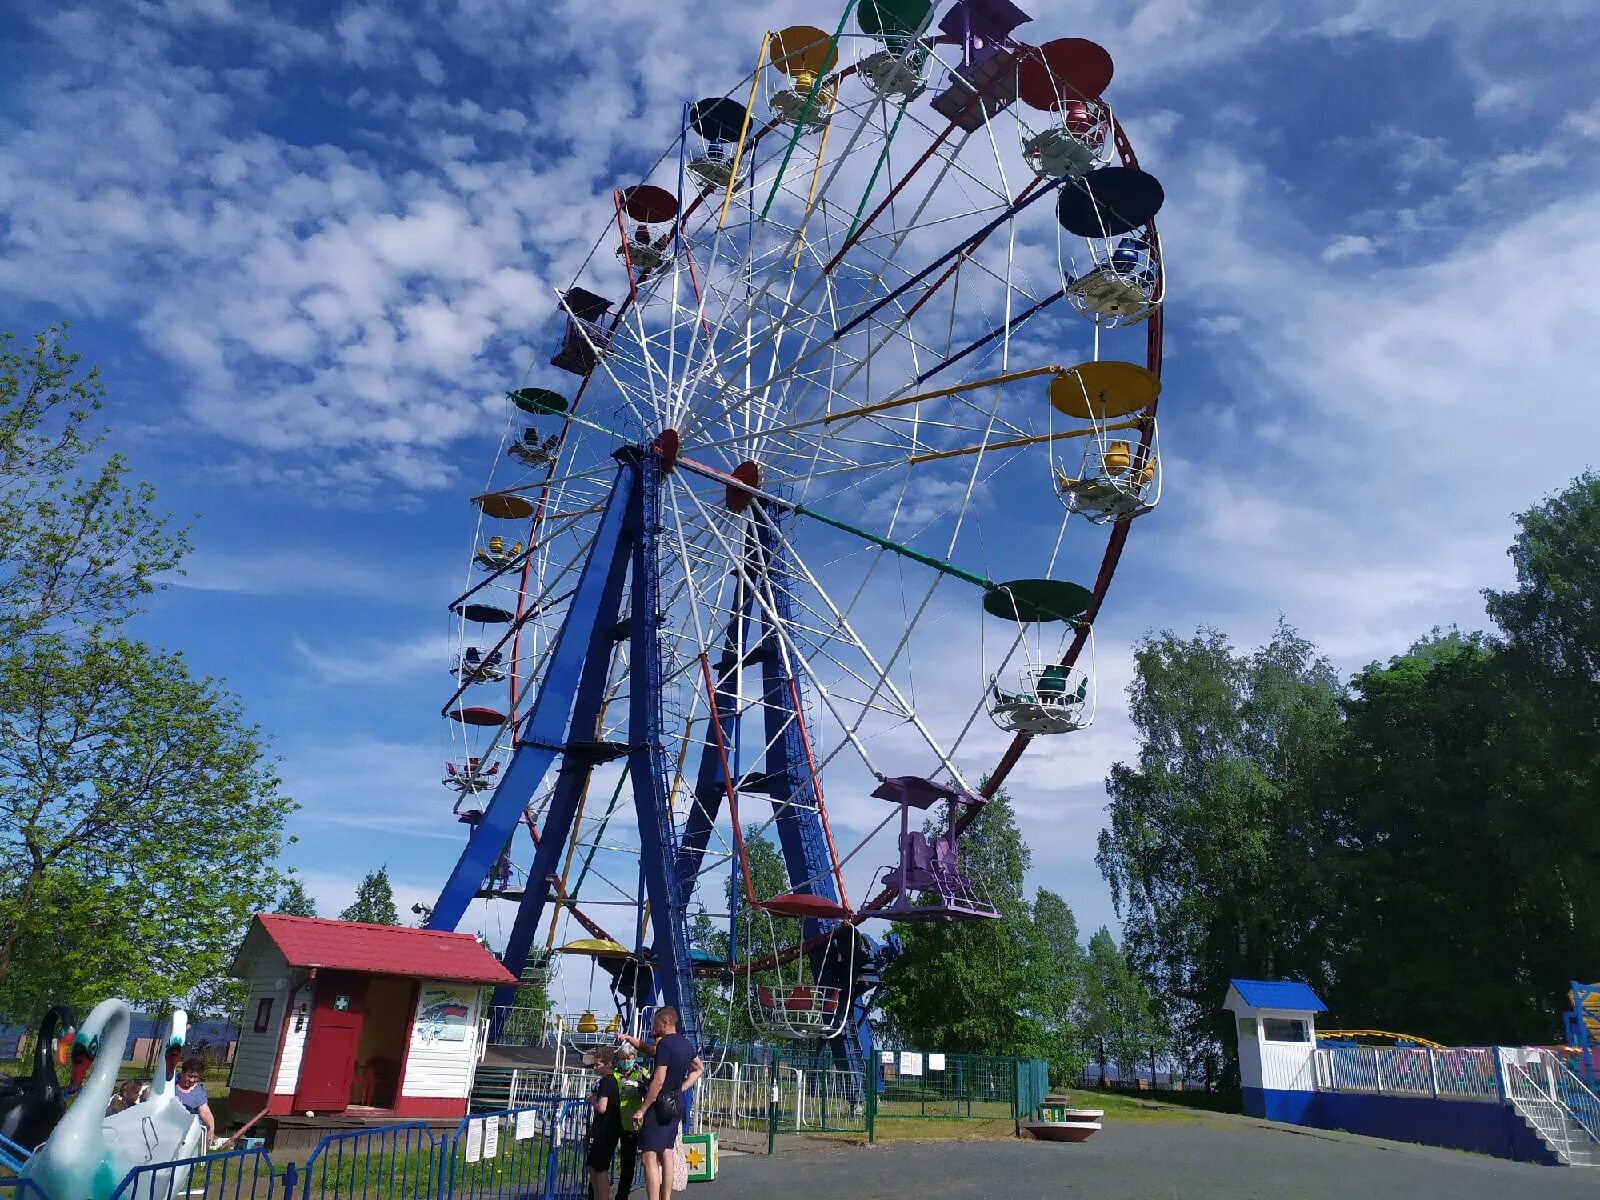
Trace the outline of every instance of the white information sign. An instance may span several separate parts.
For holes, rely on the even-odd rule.
[[[514,1140],[519,1141],[527,1140],[537,1135],[539,1131],[539,1115],[537,1111],[532,1109],[522,1111],[516,1114]]]
[[[880,1054],[880,1062],[884,1065],[894,1065],[896,1058],[895,1051],[882,1051]]]
[[[497,1157],[500,1128],[500,1122],[498,1118],[488,1118],[484,1120],[483,1147],[483,1156],[487,1159],[493,1159]]]
[[[919,1052],[909,1052],[901,1051],[899,1069],[902,1076],[921,1076],[923,1072],[923,1055]]]
[[[465,1161],[471,1163],[480,1161],[482,1157],[483,1131],[483,1121],[470,1121],[466,1130]]]
[[[942,1053],[929,1053],[927,1057],[927,1067],[930,1072],[937,1071],[944,1071],[946,1068],[946,1056]]]

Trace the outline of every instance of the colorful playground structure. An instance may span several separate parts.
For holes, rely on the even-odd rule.
[[[1034,738],[1069,734],[1094,720],[1093,628],[1132,526],[1161,496],[1157,431],[1166,275],[1155,218],[1164,201],[1105,97],[1115,69],[1108,52],[1083,38],[1022,39],[1030,16],[1006,0],[861,0],[823,29],[799,24],[763,36],[752,71],[717,94],[684,100],[678,135],[651,168],[617,185],[582,269],[556,296],[554,353],[510,389],[504,442],[480,494],[463,590],[450,603],[456,637],[442,776],[467,842],[430,912],[430,929],[501,923],[510,972],[582,996],[559,1032],[563,1046],[612,1036],[657,1003],[672,1004],[704,1048],[728,1036],[701,1012],[697,979],[709,979],[762,1037],[801,1043],[859,1079],[872,1052],[867,1010],[895,943],[869,934],[867,922],[985,920],[997,915],[959,843]],[[940,686],[960,704],[919,705],[917,685],[975,659],[970,681]],[[992,722],[1008,739],[977,782],[968,754]],[[750,840],[776,842],[783,886],[758,881]],[[881,800],[877,816],[831,819],[829,796]],[[491,1041],[519,1019],[508,985],[489,1009]],[[1054,577],[1085,552],[1099,556],[1091,586]],[[1006,528],[981,529],[980,515],[996,488],[1006,494]],[[1035,221],[1051,230],[1055,255],[1025,252]],[[846,866],[871,882],[852,897]]]

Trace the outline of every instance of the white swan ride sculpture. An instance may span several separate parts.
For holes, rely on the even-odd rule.
[[[53,1200],[107,1200],[131,1170],[137,1167],[198,1157],[204,1150],[204,1130],[197,1117],[176,1100],[175,1057],[181,1051],[186,1031],[186,1013],[175,1012],[166,1050],[158,1059],[148,1098],[109,1117],[105,1114],[115,1089],[118,1068],[132,1021],[128,1004],[112,998],[97,1005],[79,1030],[76,1041],[94,1055],[92,1068],[79,1093],[51,1135],[27,1163],[23,1173]],[[137,1196],[170,1197],[184,1192],[190,1168],[187,1163],[167,1170],[150,1172],[129,1200]]]

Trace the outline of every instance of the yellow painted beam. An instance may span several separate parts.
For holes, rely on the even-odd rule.
[[[1316,1030],[1317,1039],[1348,1038],[1358,1037],[1381,1038],[1397,1041],[1406,1041],[1437,1050],[1443,1050],[1449,1048],[1441,1044],[1419,1036],[1378,1030]]]
[[[827,141],[832,127],[831,122],[823,127],[815,165],[809,188],[805,211],[798,232],[799,242],[797,246],[792,267],[798,271],[805,246],[805,235],[814,204]]]
[[[1143,418],[1102,426],[1098,430],[1093,426],[1045,435],[1037,435],[951,450],[931,452],[910,457],[907,461],[911,465],[929,461],[973,454],[988,450],[1002,450],[1070,438],[1082,437],[1097,432],[1109,432],[1140,427]]]
[[[739,168],[745,146],[754,105],[760,82],[760,74],[765,62],[768,48],[772,35],[769,30],[763,37],[756,67],[752,79],[751,89],[743,123],[735,152],[731,171],[717,225],[720,230],[725,223],[734,188],[738,180]]]
[[[1062,375],[1068,369],[1057,365],[1041,367],[1019,372],[1013,372],[945,388],[915,394],[864,406],[825,416],[823,420],[824,424],[937,398],[954,395],[984,387],[993,386],[1036,377],[1046,374]]]

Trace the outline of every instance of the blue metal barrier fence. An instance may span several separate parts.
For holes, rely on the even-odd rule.
[[[321,1139],[302,1168],[291,1162],[278,1168],[263,1149],[244,1149],[134,1168],[108,1200],[587,1200],[588,1181],[584,1158],[590,1111],[585,1100],[541,1098],[524,1107],[468,1116],[450,1133],[440,1134],[423,1123],[408,1123],[330,1134]],[[78,1200],[50,1196],[27,1178],[0,1178],[0,1200]]]

